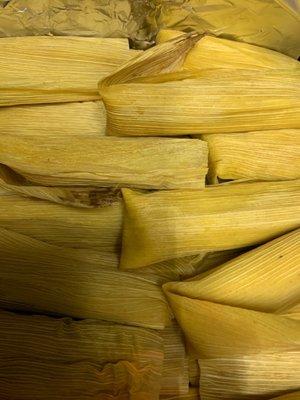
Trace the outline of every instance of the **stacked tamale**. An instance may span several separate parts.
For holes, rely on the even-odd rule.
[[[199,0],[177,4],[186,21],[175,18],[176,5],[166,1],[150,1],[149,24],[155,15],[154,33],[162,25],[172,29],[159,31],[157,45],[143,52],[129,49],[126,32],[105,34],[124,38],[79,37],[96,36],[103,29],[80,18],[83,13],[106,14],[109,5],[61,0],[54,2],[45,29],[70,37],[10,37],[1,39],[0,76],[0,343],[1,350],[0,399],[5,400],[245,400],[298,399],[300,395],[300,67],[295,59],[300,46],[294,31],[295,9],[278,1],[265,9],[271,13],[269,23],[263,23],[257,14],[251,25],[257,30],[267,26],[272,35],[248,35],[250,2],[203,2]],[[11,0],[1,18],[13,21],[15,29],[23,20],[23,34],[39,32],[42,16],[37,12],[37,31],[30,30],[27,12],[45,9],[46,4],[33,2],[23,16],[16,18],[12,12],[24,2]],[[146,28],[129,25],[128,1],[111,3],[117,25],[135,29],[135,39],[141,40]],[[226,29],[218,20],[218,13],[223,16],[244,15],[245,21]],[[272,24],[279,19],[289,23],[287,34],[279,39]],[[133,7],[137,13],[143,5],[137,1]],[[202,9],[202,23],[197,22]]]

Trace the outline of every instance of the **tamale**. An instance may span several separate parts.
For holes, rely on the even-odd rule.
[[[136,53],[129,50],[127,40],[123,39],[66,37],[59,37],[42,36],[34,37],[2,38],[0,60],[1,65],[0,74],[1,81],[0,90],[0,106],[24,104],[72,102],[80,101],[99,100],[99,95],[97,89],[97,84],[100,79],[111,73],[123,63],[134,57]]]
[[[296,60],[283,54],[261,47],[241,42],[220,38],[210,35],[203,35],[196,44],[189,52],[183,64],[183,68],[191,70],[199,70],[211,68],[256,69],[267,68],[286,69],[300,69],[299,62]],[[179,36],[184,33],[180,31],[166,30],[161,30],[157,37],[157,43],[161,43]]]
[[[300,130],[271,130],[266,131],[243,133],[211,135],[203,135],[203,139],[208,142],[209,150],[209,182],[215,184],[220,181],[229,180],[269,180],[274,181],[279,180],[300,179]]]
[[[187,340],[193,350],[195,357],[200,359],[200,394],[202,399],[247,399],[252,397],[256,399],[267,399],[299,388],[300,342],[299,329],[300,321],[287,316],[279,315],[277,311],[285,307],[292,307],[299,304],[300,296],[299,261],[300,230],[296,230],[263,245],[228,262],[209,273],[201,274],[188,282],[179,282],[167,283],[163,287],[177,320],[184,332]]]
[[[163,359],[163,343],[159,335],[152,331],[139,328],[89,320],[73,321],[69,318],[59,319],[50,318],[45,316],[24,316],[0,311],[0,338],[1,364],[0,370],[1,400],[15,399],[30,400],[36,399],[43,400],[51,399],[56,400],[86,400],[90,399],[113,400],[159,400],[160,379]]]
[[[70,138],[77,136],[87,137],[92,136],[96,137],[105,135],[106,123],[105,109],[102,101],[95,101],[93,102],[79,102],[56,104],[30,105],[5,107],[0,107],[0,135],[9,134],[15,136],[29,136],[33,135],[39,137],[43,140],[47,137],[55,138],[59,137]]]
[[[156,189],[197,188],[204,187],[207,170],[207,143],[196,139],[143,138],[85,137],[73,137],[71,141],[67,138],[52,138],[46,137],[42,140],[35,136],[21,138],[3,134],[1,138],[0,157],[0,162],[32,183],[48,186],[93,186],[97,187],[110,186],[117,186]]]
[[[193,357],[189,357],[188,360],[188,364],[189,382],[190,386],[194,387],[198,387],[199,385],[200,376],[200,372],[198,360]]]
[[[122,203],[119,201],[109,206],[102,207],[97,209],[85,209],[69,207],[40,200],[25,198],[15,195],[6,195],[0,194],[0,227],[14,231],[54,245],[65,247],[86,249],[92,249],[106,253],[115,254],[119,247],[121,239],[122,213]]]
[[[182,332],[176,323],[174,322],[170,326],[165,328],[161,333],[163,339],[164,349],[164,359],[162,372],[160,396],[177,395],[182,395],[187,394],[189,389],[188,370],[188,363],[185,351],[185,346]]]
[[[128,269],[133,269],[170,259],[182,257],[199,253],[203,251],[216,251],[230,249],[236,249],[261,243],[300,226],[300,180],[293,181],[245,183],[230,185],[219,185],[208,187],[202,190],[187,190],[163,191],[147,194],[127,189],[123,190],[125,206],[122,247],[121,268]]]
[[[0,306],[5,309],[14,310],[44,312],[80,318],[90,318],[158,329],[162,329],[171,321],[167,303],[160,287],[148,279],[131,274],[118,271],[113,268],[102,268],[97,262],[77,260],[75,256],[69,257],[65,250],[59,248],[11,231],[0,229],[0,279],[2,283],[0,290]]]
[[[136,57],[116,72],[102,80],[98,86],[107,111],[107,133],[112,135],[145,136],[167,136],[212,133],[229,133],[276,129],[300,129],[300,69],[263,69],[258,70],[223,68],[204,69],[197,71],[180,69],[188,52],[199,39],[197,35],[191,34],[179,37],[150,49]]]
[[[191,388],[190,386],[189,391],[187,394],[172,396],[160,396],[160,399],[163,400],[200,400],[198,388]]]
[[[281,0],[276,0],[272,1],[266,0],[178,0],[174,1],[164,0],[154,0],[155,7],[154,11],[150,14],[149,19],[154,29],[159,29],[164,28],[182,30],[188,32],[194,30],[200,33],[205,33],[209,32],[222,37],[249,43],[273,49],[296,58],[300,56],[300,41],[299,14],[300,8],[297,1]]]

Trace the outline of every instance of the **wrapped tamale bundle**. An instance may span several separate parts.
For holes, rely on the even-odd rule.
[[[198,360],[193,357],[189,357],[188,360],[188,366],[189,382],[190,386],[194,387],[198,387],[199,385],[200,376],[200,372]]]
[[[127,189],[122,190],[125,203],[125,211],[123,233],[121,268],[128,269],[138,268],[169,259],[178,258],[199,253],[203,251],[216,251],[241,248],[247,246],[251,246],[261,243],[300,226],[300,180],[293,181],[273,182],[242,183],[233,185],[219,185],[208,187],[202,190],[191,190],[161,191],[147,194]]]
[[[249,69],[218,68],[198,70],[181,70],[185,57],[200,38],[197,34],[188,34],[149,49],[129,62],[120,69],[100,82],[99,89],[107,111],[107,133],[112,135],[145,136],[167,136],[209,133],[229,133],[276,129],[300,129],[300,89],[299,85],[300,69],[269,69],[263,68],[259,70]]]
[[[173,396],[174,395],[168,396],[160,396],[160,400],[200,400],[198,388],[196,388],[190,387],[188,393],[186,394],[181,395],[177,395]]]
[[[269,68],[284,69],[300,69],[299,62],[296,60],[283,54],[261,47],[241,42],[221,38],[210,35],[203,35],[196,44],[189,52],[183,64],[183,69],[195,70],[199,70],[215,68],[253,69]],[[161,30],[158,35],[156,40],[159,44],[184,34],[180,31],[168,30]]]
[[[150,28],[145,19],[150,6],[144,2],[139,3],[129,0],[97,0],[97,2],[88,0],[80,0],[80,2],[72,0],[51,0],[51,4],[46,0],[10,0],[4,9],[0,13],[0,36],[4,37],[15,36],[26,36],[49,35],[100,37],[128,37],[134,41],[151,41]]]
[[[300,130],[271,130],[267,131],[230,134],[208,135],[203,135],[203,139],[208,142],[209,150],[209,182],[216,184],[223,181],[232,180],[269,180],[274,181],[279,180],[300,179]]]
[[[0,59],[1,65],[0,76],[1,80],[0,91],[0,106],[8,106],[21,104],[52,103],[98,100],[99,96],[97,89],[97,84],[100,79],[111,73],[123,63],[137,54],[129,50],[127,40],[123,39],[67,37],[51,37],[41,36],[39,37],[28,37],[6,38],[1,39],[1,50]]]
[[[164,359],[162,372],[160,396],[183,395],[187,394],[189,389],[188,368],[188,361],[186,356],[184,338],[182,332],[177,324],[174,321],[170,326],[166,327],[161,333],[163,339],[164,349]]]
[[[103,268],[96,262],[89,260],[76,259],[76,254],[71,257],[60,248],[14,232],[0,228],[0,278],[2,283],[0,290],[0,307],[13,310],[44,312],[81,318],[91,318],[158,329],[162,329],[171,321],[167,303],[160,287],[148,279],[132,274],[121,272],[112,268]]]
[[[73,137],[71,141],[67,138],[55,138],[47,137],[42,140],[36,136],[21,138],[8,135],[1,136],[0,163],[6,166],[30,182],[47,186],[93,186],[97,187],[110,186],[117,186],[153,189],[200,188],[205,186],[205,177],[207,170],[207,143],[196,139],[144,138],[85,137]]]
[[[119,201],[109,205],[96,209],[85,209],[65,206],[35,199],[25,198],[19,196],[0,193],[0,227],[14,231],[54,245],[72,248],[86,249],[91,249],[106,253],[115,254],[119,247],[121,239],[122,219],[122,203]]]
[[[297,1],[281,0],[270,1],[266,0],[180,0],[174,2],[167,0],[154,0],[156,7],[150,15],[149,19],[154,29],[158,27],[159,29],[163,28],[187,31],[195,30],[201,33],[211,33],[221,37],[232,39],[265,47],[278,51],[296,58],[300,56],[300,41],[299,14],[300,8]]]
[[[200,359],[200,391],[201,399],[231,399],[244,398],[267,399],[299,388],[300,347],[299,320],[278,314],[278,310],[299,304],[300,283],[299,278],[300,246],[300,230],[296,230],[267,243],[224,264],[209,273],[201,274],[188,282],[179,282],[167,283],[163,287],[177,320],[184,332],[194,356]]]
[[[0,311],[0,342],[1,360],[0,375],[2,400],[16,399],[29,400],[35,399],[44,400],[52,399],[81,400],[95,399],[108,400],[158,400],[163,358],[163,345],[161,337],[153,331],[135,327],[108,323],[91,320],[74,321],[69,318],[57,319],[39,315],[31,316],[19,315]]]
[[[93,102],[79,102],[56,104],[30,105],[24,105],[0,108],[0,135],[7,134],[15,136],[36,136],[43,140],[47,137],[56,138],[73,138],[74,136],[91,137],[97,137],[105,135],[106,123],[105,109],[102,101],[95,101]]]

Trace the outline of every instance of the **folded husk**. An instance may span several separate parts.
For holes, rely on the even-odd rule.
[[[1,311],[0,316],[0,338],[1,364],[0,370],[1,392],[2,399],[13,399],[32,400],[33,398],[41,400],[55,399],[78,400],[98,399],[105,400],[158,400],[163,358],[163,343],[159,335],[152,331],[144,329],[101,322],[97,322],[92,320],[74,321],[68,318],[56,319],[43,316],[23,316]]]
[[[129,62],[115,73],[102,80],[98,86],[107,111],[107,133],[112,135],[145,136],[166,136],[208,133],[228,133],[275,129],[300,129],[300,92],[299,87],[300,69],[263,69],[259,70],[237,69],[207,69],[196,71],[184,70],[180,71],[185,57],[200,37],[194,34],[188,34],[151,48]]]
[[[221,38],[210,35],[204,35],[189,52],[183,64],[183,69],[196,70],[219,68],[250,69],[272,68],[270,69],[300,69],[299,62],[296,60],[283,54],[261,47],[241,42]],[[167,41],[184,34],[184,32],[171,30],[163,30],[158,33],[156,40],[158,44]]]
[[[122,203],[118,201],[109,206],[102,207],[97,209],[85,209],[70,207],[39,200],[20,197],[21,196],[0,193],[0,227],[14,231],[54,245],[73,248],[91,249],[110,254],[114,254],[118,251],[121,239],[122,213]]]
[[[209,273],[205,273],[187,282],[166,283],[163,287],[178,322],[183,330],[196,358],[200,358],[200,397],[205,400],[230,399],[270,398],[297,389],[299,385],[300,351],[299,320],[278,314],[278,310],[299,304],[299,259],[300,230],[296,230],[263,245],[228,262]]]
[[[162,373],[160,396],[179,395],[187,394],[189,389],[188,368],[188,361],[186,357],[184,338],[181,330],[177,324],[174,322],[170,326],[165,328],[161,333],[163,339],[164,349],[164,359]]]
[[[296,1],[280,0],[271,1],[265,0],[178,0],[174,2],[166,0],[155,0],[156,7],[150,17],[153,28],[175,29],[190,32],[188,31],[194,30],[200,33],[211,33],[223,37],[253,44],[276,50],[296,58],[300,56],[300,42],[299,13],[300,9]]]
[[[73,137],[71,141],[67,138],[45,138],[41,141],[39,137],[33,136],[22,138],[6,135],[1,136],[0,163],[34,184],[40,184],[46,186],[92,186],[97,187],[110,186],[155,189],[204,188],[207,169],[207,143],[195,139],[141,138],[142,139],[131,138],[95,137]]]
[[[92,102],[80,102],[56,104],[30,105],[3,107],[0,108],[0,116],[1,136],[5,134],[16,136],[35,136],[43,140],[46,138],[67,138],[71,139],[75,136],[88,137],[97,137],[105,135],[106,123],[105,109],[102,101],[96,101]]]
[[[178,258],[199,253],[203,251],[214,251],[240,248],[261,243],[300,226],[300,180],[293,181],[247,183],[231,185],[220,185],[208,187],[202,190],[193,190],[163,191],[147,194],[127,189],[122,190],[125,203],[125,210],[123,232],[121,268],[126,269],[138,268],[173,258]]]
[[[22,104],[51,103],[98,100],[99,96],[97,89],[97,84],[100,79],[111,73],[123,63],[137,54],[129,50],[127,40],[123,39],[64,37],[41,37],[35,37],[1,38],[0,71],[0,106],[8,106]]]
[[[209,135],[203,135],[203,139],[208,142],[209,150],[209,172],[208,177],[210,183],[216,184],[225,180],[263,180],[270,181],[296,179],[300,179],[300,130],[271,130],[267,131],[229,134]]]
[[[113,266],[101,268],[100,264],[91,260],[76,259],[74,255],[70,257],[67,250],[41,242],[26,236],[0,228],[0,278],[2,283],[0,291],[0,307],[12,310],[45,312],[81,318],[91,318],[157,329],[163,329],[170,321],[168,306],[160,287],[154,283],[150,279],[118,271]]]

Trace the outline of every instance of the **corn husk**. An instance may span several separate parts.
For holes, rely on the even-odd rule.
[[[291,393],[285,395],[274,398],[271,400],[298,400],[300,396],[300,391],[295,392]]]
[[[99,0],[96,2],[88,0],[82,0],[79,2],[75,0],[51,0],[51,5],[48,0],[31,0],[29,3],[25,0],[10,0],[0,15],[0,36],[4,37],[15,36],[26,36],[49,35],[100,37],[129,37],[136,43],[151,41],[150,27],[145,20],[149,6],[143,2],[140,4],[136,2],[128,0],[111,0],[108,2],[105,0]]]
[[[181,0],[174,2],[166,0],[155,0],[156,7],[150,19],[154,28],[158,27],[158,29],[165,28],[181,30],[188,32],[194,30],[200,33],[211,33],[221,37],[232,39],[265,47],[276,50],[296,58],[300,55],[300,40],[299,15],[300,7],[296,1],[280,0],[271,1],[265,0],[192,0]]]
[[[216,135],[204,135],[203,138],[208,143],[209,149],[209,182],[215,184],[227,180],[263,180],[270,181],[294,179],[300,179],[300,130],[276,130],[269,131]]]
[[[188,282],[173,282],[164,285],[164,290],[173,309],[177,320],[182,328],[196,358],[200,358],[200,393],[202,399],[247,399],[253,397],[260,399],[270,398],[299,388],[300,343],[299,330],[299,320],[278,314],[278,310],[299,304],[299,258],[300,230],[296,230],[230,261],[212,271],[199,276]]]
[[[11,107],[0,107],[0,116],[1,136],[5,134],[15,136],[34,136],[39,137],[42,141],[46,138],[71,138],[80,136],[84,138],[89,137],[97,137],[105,135],[106,123],[105,109],[102,101],[96,101],[92,102],[80,102],[56,104],[36,105],[27,105]]]
[[[147,194],[124,189],[123,194],[126,209],[124,220],[121,264],[121,268],[128,269],[138,268],[173,258],[178,258],[199,253],[203,251],[215,251],[240,248],[259,244],[300,226],[299,212],[300,208],[300,181],[294,181],[249,183],[230,185],[223,185],[208,187],[202,190],[168,191]]]
[[[160,396],[160,399],[165,400],[198,400],[200,399],[199,395],[198,388],[191,388],[190,386],[188,393],[183,395],[169,396]]]
[[[0,307],[13,310],[44,312],[81,318],[91,318],[157,329],[162,329],[169,323],[170,319],[167,303],[163,295],[160,287],[148,279],[118,271],[113,268],[101,268],[100,263],[75,258],[75,256],[69,257],[67,250],[57,247],[5,229],[0,229],[0,276],[2,284],[0,291]]]
[[[204,35],[189,52],[183,64],[183,68],[190,70],[199,70],[215,68],[253,69],[259,69],[263,68],[274,69],[299,69],[299,62],[296,60],[283,54],[261,47],[241,42],[221,38],[210,35]],[[157,44],[162,43],[184,34],[180,31],[168,30],[163,30],[158,33],[156,40]]]
[[[31,400],[35,398],[41,400],[55,399],[78,400],[98,399],[105,400],[154,400],[159,398],[160,379],[163,359],[163,344],[159,335],[154,332],[145,329],[89,320],[79,321],[73,321],[69,318],[57,319],[41,316],[23,316],[1,311],[0,316],[1,329],[0,333],[1,363],[0,374],[2,399],[22,398],[24,400]]]
[[[195,387],[199,387],[200,373],[199,365],[198,360],[192,357],[189,357],[188,360],[188,364],[189,382],[190,386]]]
[[[146,136],[167,136],[209,133],[222,133],[245,132],[257,130],[284,129],[300,129],[300,106],[299,85],[300,69],[263,69],[259,70],[239,69],[206,69],[199,71],[181,70],[185,57],[199,38],[195,33],[179,37],[150,49],[133,59],[115,73],[102,80],[99,87],[107,112],[107,132],[111,135]]]
[[[164,345],[164,360],[163,364],[160,397],[164,396],[177,395],[179,396],[187,394],[189,389],[188,370],[188,362],[186,357],[184,340],[182,332],[176,323],[174,322],[170,326],[165,328],[161,333]]]
[[[42,141],[35,136],[19,138],[4,134],[1,139],[0,162],[30,182],[46,186],[93,186],[97,187],[110,186],[118,186],[154,189],[197,188],[204,187],[207,168],[207,146],[205,142],[194,139],[140,138],[117,138],[107,137],[91,138],[73,137],[71,141],[67,138],[46,138]]]
[[[1,97],[0,106],[8,106],[22,104],[51,103],[98,100],[97,84],[100,79],[111,73],[123,63],[137,54],[129,50],[127,40],[123,39],[64,37],[41,37],[35,37],[1,38],[1,50],[0,60],[1,64],[0,75],[1,80],[0,91]]]
[[[18,233],[30,236],[38,240],[44,241],[54,245],[71,248],[90,249],[105,253],[114,254],[118,251],[121,239],[122,213],[122,203],[119,201],[114,203],[110,206],[106,206],[98,209],[81,209],[73,207],[69,207],[40,200],[25,198],[19,196],[0,193],[0,227],[11,230]]]

